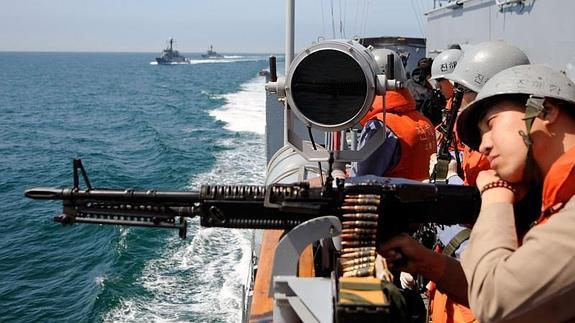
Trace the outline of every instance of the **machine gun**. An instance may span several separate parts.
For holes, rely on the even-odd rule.
[[[409,223],[433,223],[444,224],[473,223],[479,211],[480,199],[477,189],[470,187],[427,184],[403,179],[368,176],[339,180],[335,186],[328,181],[324,187],[312,187],[306,182],[287,184],[274,184],[267,187],[251,185],[203,185],[199,191],[168,191],[119,189],[97,189],[92,187],[81,160],[73,160],[74,187],[69,188],[34,188],[26,190],[25,196],[34,199],[63,201],[63,213],[55,217],[54,221],[66,224],[83,223],[151,227],[178,229],[181,238],[186,238],[187,218],[199,216],[201,225],[205,227],[215,227],[257,229],[290,229],[308,220],[325,215],[339,216],[343,224],[354,222],[358,228],[388,228],[379,231],[378,240],[404,230]],[[78,182],[81,173],[87,188],[81,189]]]
[[[457,143],[455,142],[454,129],[458,114],[463,98],[464,90],[458,87],[454,92],[451,108],[446,115],[445,126],[440,129],[442,133],[443,137],[440,143],[437,155],[437,161],[431,176],[431,182],[447,184],[447,176],[449,164],[452,158],[450,151],[450,146],[455,146],[455,155],[457,162],[457,172],[461,177],[462,173],[459,158],[459,154],[457,150]]]

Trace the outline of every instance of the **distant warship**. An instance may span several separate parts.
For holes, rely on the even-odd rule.
[[[210,59],[219,58],[223,58],[223,55],[219,54],[215,51],[213,49],[213,45],[210,45],[210,49],[204,54],[201,55],[203,59],[204,58]]]
[[[168,43],[169,41],[169,44],[167,48],[163,50],[160,56],[160,57],[155,58],[157,64],[165,64],[163,65],[172,64],[180,64],[189,63],[189,59],[182,56],[180,54],[178,51],[173,49],[173,38],[170,37]]]

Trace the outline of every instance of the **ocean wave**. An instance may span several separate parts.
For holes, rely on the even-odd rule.
[[[265,134],[265,78],[258,76],[248,82],[242,85],[240,91],[223,95],[222,96],[227,103],[220,108],[210,111],[210,115],[215,118],[226,123],[225,128],[231,131],[241,131],[254,132],[261,135]]]
[[[241,318],[244,286],[247,280],[252,253],[253,230],[235,230],[216,228],[200,228],[198,219],[193,219],[189,225],[188,236],[191,240],[181,240],[174,235],[167,238],[158,256],[147,261],[140,276],[135,283],[147,292],[124,297],[102,317],[105,322],[133,322],[146,321],[179,322],[199,321],[204,322],[236,322]],[[214,146],[221,148],[214,151],[216,160],[215,164],[209,171],[192,175],[188,181],[188,189],[197,189],[202,184],[208,183],[223,184],[263,184],[266,167],[264,137],[257,131],[250,131],[231,136],[225,136],[215,140]],[[228,102],[221,108],[213,111],[222,111],[227,114],[245,114],[256,106],[251,124],[264,122],[264,112],[263,80],[256,78],[245,83],[238,92],[223,95]],[[187,132],[193,132],[201,129],[188,128]],[[257,109],[261,109],[260,116],[256,115]]]
[[[224,56],[223,58],[211,59],[190,59],[189,63],[190,65],[199,64],[211,64],[228,63],[249,62],[264,61],[268,58],[261,56],[262,57],[256,56],[241,56],[233,55],[231,56]]]

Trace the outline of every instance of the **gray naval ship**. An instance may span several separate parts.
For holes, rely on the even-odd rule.
[[[178,51],[173,48],[173,44],[174,40],[171,36],[168,41],[168,45],[162,52],[159,57],[155,58],[156,63],[160,65],[181,64],[185,64],[189,63],[189,59],[180,55],[179,51]]]
[[[463,48],[485,40],[504,40],[523,49],[533,63],[546,65],[572,74],[575,54],[575,20],[569,18],[575,10],[575,1],[500,0],[476,0],[434,1],[435,8],[425,14],[427,39],[388,37],[348,40],[326,40],[311,45],[294,55],[294,0],[287,0],[286,27],[285,72],[278,73],[274,57],[270,58],[266,100],[266,150],[268,162],[266,182],[261,186],[233,185],[204,185],[199,192],[176,192],[92,189],[86,173],[80,161],[74,162],[74,187],[63,189],[35,188],[25,193],[33,199],[64,199],[64,212],[55,220],[64,223],[117,224],[178,229],[181,237],[186,237],[187,218],[197,216],[202,226],[215,227],[258,229],[251,270],[244,287],[243,322],[404,322],[394,314],[393,288],[372,277],[376,244],[387,237],[403,230],[411,223],[471,223],[478,213],[480,202],[478,192],[472,187],[420,183],[406,180],[372,177],[338,180],[332,177],[333,164],[361,160],[373,152],[384,138],[384,133],[378,133],[360,149],[356,146],[359,120],[369,111],[376,96],[402,86],[394,77],[393,56],[388,58],[387,75],[380,72],[371,53],[373,48],[384,47],[398,51],[410,69],[420,57],[432,57],[453,45]],[[378,296],[365,300],[365,294],[352,295],[358,290],[377,291]],[[323,185],[316,188],[303,181],[321,176]],[[349,221],[349,214],[361,216],[361,221]],[[83,178],[87,189],[80,189],[79,182]]]
[[[213,45],[210,45],[210,48],[205,52],[207,53],[201,54],[202,59],[203,58],[210,59],[217,59],[225,57],[213,50]]]

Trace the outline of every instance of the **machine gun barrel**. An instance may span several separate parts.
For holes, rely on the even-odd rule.
[[[84,199],[114,200],[123,201],[137,200],[162,203],[188,203],[192,204],[200,201],[200,193],[193,191],[162,191],[152,190],[140,191],[128,189],[122,190],[98,189],[81,190],[70,188],[49,188],[41,187],[29,189],[25,191],[25,196],[29,198],[43,200],[49,200]]]

